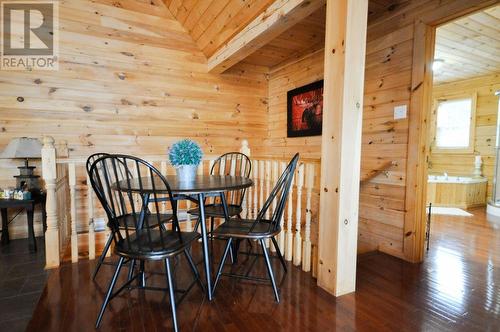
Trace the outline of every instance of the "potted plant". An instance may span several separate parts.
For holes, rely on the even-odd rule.
[[[202,151],[200,147],[195,141],[188,139],[183,139],[173,144],[169,151],[169,158],[171,165],[176,168],[177,176],[181,181],[191,181],[195,178],[198,165],[201,163],[203,155]]]

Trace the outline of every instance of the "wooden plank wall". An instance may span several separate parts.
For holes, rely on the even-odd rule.
[[[324,57],[323,49],[303,57],[298,61],[270,72],[269,79],[269,124],[266,142],[267,150],[272,156],[283,158],[290,156],[299,151],[302,158],[307,158],[320,159],[321,151],[321,136],[317,136],[298,138],[287,138],[287,91],[323,79]]]
[[[171,142],[180,137],[191,136],[200,142],[206,151],[215,154],[237,148],[241,138],[249,138],[253,156],[287,156],[298,150],[307,158],[319,159],[320,137],[286,139],[286,90],[322,78],[323,62],[321,53],[306,58],[299,64],[264,74],[261,67],[244,65],[221,76],[206,74],[206,58],[183,28],[162,5],[160,1],[73,0],[61,3],[61,63],[59,72],[0,72],[0,149],[13,137],[21,135],[36,136],[49,133],[59,140],[67,140],[72,154],[83,156],[98,150],[151,154],[164,153]],[[411,70],[413,59],[414,22],[421,17],[436,19],[458,12],[470,5],[494,1],[490,0],[411,0],[391,7],[368,23],[362,158],[362,172],[373,170],[390,161],[396,162],[389,170],[362,187],[360,201],[359,252],[379,250],[404,258],[403,245],[405,214],[406,166],[408,151],[408,120],[393,121],[392,114],[394,105],[410,104]],[[267,74],[270,79],[268,92]]]
[[[360,253],[377,249],[380,243],[390,246],[398,239],[398,244],[402,251],[402,229],[395,229],[394,223],[401,222],[401,228],[404,216],[404,188],[397,179],[398,174],[393,174],[399,169],[399,177],[403,176],[404,169],[400,165],[405,165],[403,152],[397,159],[397,151],[391,153],[391,149],[405,143],[408,128],[406,120],[393,122],[391,105],[385,107],[367,101],[365,96],[365,104],[363,124],[363,138],[362,173],[368,173],[388,161],[397,160],[399,166],[392,166],[388,178],[383,175],[362,186],[360,196],[360,216],[358,249]],[[307,158],[320,159],[321,137],[286,138],[286,97],[287,91],[318,80],[323,78],[323,65],[324,52],[321,50],[305,57],[295,63],[288,65],[270,73],[269,82],[269,109],[270,123],[267,142],[271,154],[278,157],[283,157],[289,155],[295,151],[299,151]],[[376,85],[368,80],[365,84],[365,95],[370,95]],[[391,224],[377,223],[378,219],[384,221],[388,219]],[[384,149],[382,153],[377,153],[377,148]],[[376,144],[376,148],[371,148],[371,144]],[[320,201],[316,198],[314,206]],[[367,63],[367,72],[371,63]],[[318,221],[313,217],[313,224]],[[402,150],[406,153],[406,147]]]
[[[311,223],[311,230],[313,249],[313,267],[316,264],[319,211],[320,166],[319,161],[321,153],[321,136],[317,136],[300,138],[286,138],[286,132],[287,110],[287,91],[303,85],[323,79],[324,57],[324,53],[322,49],[300,59],[296,62],[280,67],[276,68],[269,73],[269,123],[266,141],[267,152],[271,157],[286,158],[290,158],[294,153],[299,152],[302,160],[312,159],[316,161],[314,187],[312,194],[311,204],[312,208]],[[306,202],[303,196],[302,207]],[[305,216],[300,220],[305,221]]]
[[[53,136],[57,142],[67,140],[71,157],[86,156],[97,151],[118,152],[132,154],[164,154],[172,142],[182,137],[190,137],[199,142],[206,153],[216,154],[239,149],[242,138],[248,139],[254,156],[265,149],[259,143],[267,129],[267,78],[258,66],[240,66],[223,75],[207,74],[206,58],[189,35],[161,1],[72,0],[60,2],[60,71],[36,71],[30,72],[0,71],[0,151],[4,148],[11,138],[21,136],[40,137],[45,134]],[[3,171],[1,187],[15,184],[12,176],[17,169]],[[24,216],[19,216],[15,222],[22,230],[25,226]],[[79,173],[82,182],[84,173]]]
[[[500,73],[479,77],[472,79],[451,82],[434,86],[433,91],[433,99],[444,98],[456,95],[477,93],[475,132],[474,152],[463,154],[456,154],[431,152],[429,162],[429,174],[441,174],[446,172],[450,175],[471,176],[474,169],[474,156],[478,154],[482,156],[483,164],[483,176],[486,176],[488,180],[488,198],[491,197],[496,154],[495,153],[497,116],[498,112],[498,97],[493,94],[500,89]],[[432,121],[435,122],[435,109],[433,109],[433,116]]]
[[[399,105],[410,105],[413,56],[414,22],[421,17],[436,19],[455,14],[468,6],[466,1],[413,0],[392,6],[384,13],[371,20],[368,25],[362,150],[362,175],[377,169],[389,162],[395,162],[389,168],[361,187],[358,253],[379,250],[405,259],[403,248],[405,213],[405,201],[408,148],[408,119],[393,120],[393,107]],[[320,138],[286,138],[286,91],[322,78],[322,55],[320,51],[319,55],[307,57],[300,61],[270,74],[269,99],[270,127],[267,140],[270,154],[279,156],[294,151],[303,151],[308,157],[319,158]],[[475,1],[469,5],[475,5],[482,1]]]

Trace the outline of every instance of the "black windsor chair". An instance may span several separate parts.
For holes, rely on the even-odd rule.
[[[246,192],[246,188],[238,190],[217,194],[213,203],[205,204],[205,216],[210,217],[211,225],[210,232],[213,234],[215,218],[225,218],[223,200],[225,197],[228,217],[237,217],[241,219],[242,205],[244,197]],[[249,177],[251,173],[251,161],[246,155],[238,152],[231,152],[222,155],[216,159],[210,171],[210,175],[231,175]],[[198,216],[199,214],[199,208],[188,210],[188,213]],[[195,229],[199,227],[200,217],[198,220]]]
[[[103,264],[110,265],[116,265],[116,263],[110,262],[106,262],[105,260],[113,240],[113,234],[110,235],[106,241],[105,245],[102,252],[97,261],[92,277],[94,281],[100,269]],[[86,164],[86,170],[90,179],[90,169],[93,163],[98,159],[102,157],[112,155],[108,153],[95,153],[88,157]],[[125,223],[129,227],[133,227],[134,220],[133,216],[129,214],[125,215],[117,218],[118,222],[120,225],[120,229],[125,229]],[[161,214],[161,218],[163,222],[167,222],[171,221],[173,217],[172,214]],[[128,171],[130,177],[132,177],[132,172]],[[113,193],[116,201],[117,193]],[[120,175],[121,178],[125,178],[122,173]]]
[[[281,253],[278,245],[275,236],[281,232],[280,221],[282,217],[292,182],[293,177],[299,158],[298,152],[292,159],[279,179],[257,216],[255,220],[243,219],[244,220],[231,219],[225,222],[213,231],[216,237],[226,239],[227,243],[224,250],[214,284],[213,290],[214,294],[221,275],[260,281],[271,281],[276,301],[279,302],[279,295],[272,268],[268,251],[266,247],[265,240],[270,239],[275,247],[278,256],[285,271],[287,271],[285,261]],[[224,266],[233,239],[240,240],[244,239],[259,240],[265,260],[269,278],[270,280],[266,279],[248,276],[248,273],[244,275],[228,273],[222,273]],[[277,204],[269,221],[264,219],[267,211],[268,211],[276,199]]]
[[[100,324],[105,310],[109,302],[122,291],[131,287],[131,283],[135,280],[139,281],[139,288],[151,290],[167,290],[166,288],[146,287],[145,280],[144,265],[145,261],[151,261],[164,260],[165,270],[172,315],[173,329],[178,330],[176,314],[176,307],[184,298],[196,282],[203,288],[198,271],[193,261],[189,250],[193,242],[201,237],[197,232],[181,232],[177,216],[177,203],[172,195],[169,184],[163,175],[154,167],[145,161],[135,157],[123,155],[106,155],[95,160],[90,169],[89,176],[93,188],[108,217],[108,225],[112,231],[112,235],[114,243],[114,252],[119,258],[114,274],[111,280],[96,322],[96,329]],[[184,254],[195,278],[186,290],[175,290],[171,259],[180,254]],[[161,213],[160,196],[165,198],[166,194],[171,207],[171,229],[167,229]],[[132,262],[132,267],[129,271],[128,280],[117,290],[113,292],[122,267],[125,262]],[[132,276],[134,262],[138,260],[141,264],[141,270],[136,274]],[[183,294],[176,300],[175,292]],[[134,222],[122,222],[128,218]]]

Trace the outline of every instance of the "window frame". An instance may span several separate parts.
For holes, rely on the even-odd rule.
[[[448,94],[441,95],[433,97],[432,117],[433,115],[432,124],[432,140],[431,149],[432,153],[444,153],[455,154],[474,153],[475,149],[475,138],[477,94],[476,91],[472,93]],[[460,147],[454,148],[444,148],[436,146],[437,138],[437,116],[439,103],[441,102],[453,100],[458,100],[461,99],[471,99],[471,115],[469,133],[469,143],[468,147],[464,148]]]

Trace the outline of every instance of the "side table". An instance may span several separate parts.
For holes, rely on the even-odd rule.
[[[42,214],[43,228],[45,233],[46,227],[46,217],[45,204],[46,198],[45,194],[41,194],[36,196],[29,200],[0,199],[0,206],[2,221],[2,227],[1,244],[4,245],[8,244],[10,242],[8,228],[8,216],[7,212],[8,208],[21,208],[26,210],[28,226],[29,250],[32,251],[37,251],[37,247],[36,242],[34,231],[34,226],[33,222],[35,206],[39,203],[42,209]]]

